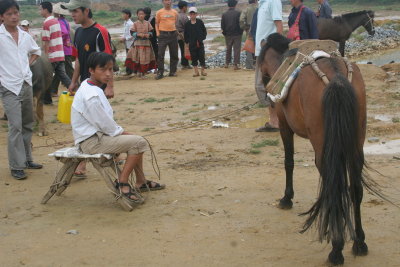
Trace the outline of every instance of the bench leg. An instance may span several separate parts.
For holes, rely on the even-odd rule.
[[[111,159],[112,164],[107,164],[111,162],[104,163],[100,163],[100,162],[96,160],[92,160],[92,163],[94,167],[101,175],[105,181],[107,186],[110,190],[115,196],[117,201],[124,210],[128,211],[132,211],[137,204],[131,202],[127,199],[123,197],[120,196],[120,192],[116,189],[115,184],[115,180],[117,180],[120,173],[120,169],[114,165],[114,164]]]
[[[41,202],[41,204],[46,204],[51,197],[55,194],[57,193],[57,195],[65,190],[68,185],[79,162],[77,162],[71,159],[64,162],[63,166],[61,168],[57,173],[53,183],[50,187],[49,191],[46,193]],[[68,180],[68,183],[65,183],[66,180]]]

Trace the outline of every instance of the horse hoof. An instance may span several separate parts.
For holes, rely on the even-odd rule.
[[[368,254],[368,247],[366,243],[364,242],[359,242],[355,241],[352,248],[352,251],[355,256],[364,256]]]
[[[328,259],[330,264],[334,266],[339,265],[343,265],[344,263],[344,258],[342,253],[340,252],[342,251],[332,251],[329,255]]]
[[[281,209],[287,210],[292,208],[293,207],[293,203],[290,199],[282,198],[279,202],[278,208],[279,207]]]

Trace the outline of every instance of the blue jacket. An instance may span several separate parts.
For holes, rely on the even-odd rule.
[[[320,5],[319,12],[319,17],[322,18],[332,18],[332,10],[327,0],[326,0]]]
[[[252,36],[253,40],[256,40],[257,23],[258,19],[258,8],[257,8],[254,13],[253,16],[250,28],[250,35]]]
[[[299,23],[300,37],[301,40],[308,39],[318,39],[317,19],[315,14],[310,8],[306,7],[304,7],[300,17]],[[289,28],[293,25],[297,17],[298,13],[300,9],[303,5],[301,5],[297,8],[293,7],[289,16],[288,22]]]

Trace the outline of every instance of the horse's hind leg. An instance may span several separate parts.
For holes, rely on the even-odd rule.
[[[329,255],[328,258],[331,264],[332,263],[334,265],[342,265],[344,262],[344,258],[342,252],[344,245],[344,240],[332,240],[332,250]]]
[[[365,242],[365,235],[362,226],[360,207],[362,201],[363,195],[363,188],[361,183],[361,179],[357,179],[355,180],[360,181],[356,184],[352,185],[352,190],[354,190],[354,192],[352,192],[352,198],[354,210],[355,228],[356,236],[352,249],[354,255],[359,256],[363,256],[368,254],[368,247],[366,243]],[[361,170],[356,175],[362,176],[362,172]]]
[[[292,200],[294,196],[293,184],[293,180],[294,158],[293,159],[294,151],[294,140],[293,135],[294,135],[293,131],[289,127],[286,121],[279,117],[280,132],[284,147],[285,155],[285,160],[286,182],[285,194],[283,198],[279,201],[279,208],[284,209],[288,209],[292,208],[293,204]]]

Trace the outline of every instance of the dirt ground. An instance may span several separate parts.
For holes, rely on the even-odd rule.
[[[142,135],[146,135],[178,126],[193,125],[193,128],[148,136],[157,156],[161,170],[162,182],[167,184],[167,189],[157,192],[145,193],[146,203],[130,213],[122,210],[113,199],[99,174],[90,165],[87,179],[74,181],[60,197],[54,196],[45,206],[39,203],[48,189],[60,164],[47,155],[59,148],[53,143],[72,141],[71,127],[56,121],[57,106],[46,106],[45,111],[49,137],[33,137],[33,154],[36,161],[44,164],[43,170],[28,170],[29,178],[23,181],[16,181],[9,174],[6,147],[7,127],[5,122],[0,122],[1,171],[0,186],[0,266],[279,266],[325,266],[331,245],[318,243],[315,231],[299,234],[304,218],[297,215],[309,209],[317,196],[318,178],[312,148],[307,140],[295,137],[295,202],[292,210],[284,211],[276,207],[277,200],[283,196],[284,186],[283,146],[278,133],[257,133],[253,130],[265,122],[265,108],[254,108],[217,119],[229,124],[229,128],[212,128],[210,123],[202,126],[195,125],[203,119],[230,112],[257,101],[253,86],[253,72],[241,70],[210,69],[205,80],[192,77],[192,70],[180,71],[177,78],[166,78],[160,81],[135,79],[116,81],[116,97],[111,101],[118,122],[128,131]],[[351,242],[346,243],[344,253],[346,266],[400,266],[400,209],[366,192],[362,207],[363,223],[370,255],[364,257],[352,257]],[[368,137],[377,137],[382,141],[400,139],[400,123],[381,121],[375,118],[375,113],[399,117],[399,75],[391,76],[380,68],[364,64],[361,68],[367,85],[368,103]],[[400,199],[399,160],[390,155],[365,155],[369,165],[385,176],[370,171],[371,176],[395,199]],[[151,167],[150,156],[148,152],[145,156],[145,172],[148,179],[157,179]],[[268,139],[272,145],[255,149],[251,146]],[[65,234],[70,230],[78,230],[78,235]]]

